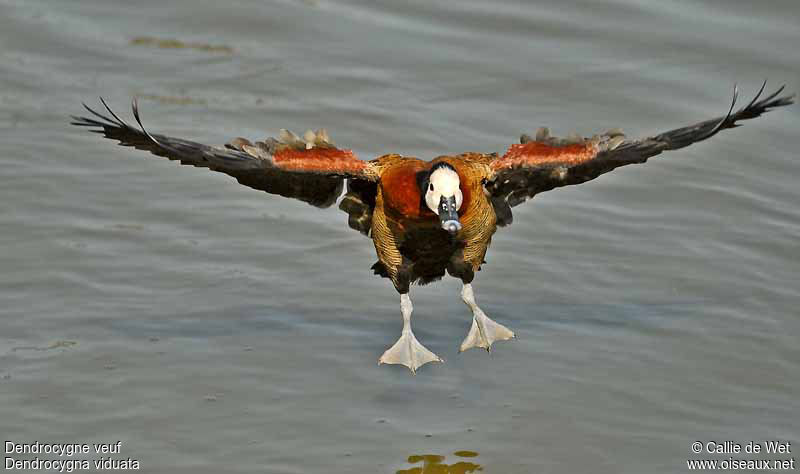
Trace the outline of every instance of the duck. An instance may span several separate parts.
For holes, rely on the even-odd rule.
[[[766,81],[751,101],[734,112],[739,90],[735,85],[730,106],[726,115],[634,140],[615,128],[586,138],[574,134],[562,139],[551,135],[548,128],[539,128],[534,135],[522,134],[518,143],[510,145],[503,154],[475,152],[439,156],[428,161],[395,153],[385,154],[366,162],[349,149],[336,146],[325,129],[309,130],[300,136],[282,128],[276,137],[253,141],[240,136],[219,147],[149,132],[142,123],[136,98],[132,100],[132,111],[137,127],[120,118],[101,96],[100,101],[105,111],[97,111],[83,104],[90,116],[72,116],[72,124],[90,129],[122,145],[149,152],[154,155],[229,175],[247,187],[325,208],[339,202],[339,208],[347,214],[349,227],[372,239],[378,260],[372,267],[374,274],[389,279],[400,296],[401,336],[379,357],[378,364],[400,364],[414,373],[425,364],[444,360],[419,342],[410,326],[413,309],[410,293],[411,286],[431,283],[449,275],[462,281],[461,298],[471,312],[471,326],[459,347],[460,352],[476,347],[490,351],[494,343],[515,338],[514,331],[490,318],[477,304],[472,285],[498,227],[507,226],[513,222],[512,208],[543,192],[590,181],[619,167],[646,162],[651,157],[705,140],[726,129],[737,127],[740,121],[755,118],[774,108],[793,104],[794,95],[781,95],[785,87],[763,97]]]

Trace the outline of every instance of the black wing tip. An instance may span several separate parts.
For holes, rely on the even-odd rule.
[[[128,146],[127,140],[122,139],[118,137],[119,132],[142,135],[154,145],[168,152],[177,154],[179,152],[173,148],[162,143],[150,134],[143,125],[140,116],[137,97],[132,97],[132,112],[135,119],[139,126],[139,129],[134,128],[116,114],[101,95],[98,99],[111,117],[105,115],[89,107],[86,103],[82,102],[83,107],[96,118],[77,116],[71,116],[73,125],[85,127],[92,129],[91,131],[105,134],[106,137],[118,139],[122,145]]]
[[[131,103],[131,107],[134,118],[139,126],[142,133],[151,141],[158,146],[162,146],[145,128],[140,117],[138,105],[138,99],[134,96]]]
[[[698,141],[707,139],[713,136],[725,127],[729,128],[735,124],[735,118],[731,120],[733,111],[738,98],[739,91],[738,90],[738,85],[734,82],[732,100],[727,114],[706,134],[697,140]],[[747,107],[737,112],[737,115],[748,108]]]
[[[105,130],[114,128],[127,129],[131,128],[126,122],[117,116],[102,97],[100,97],[100,102],[111,115],[111,118],[105,115],[88,106],[84,101],[80,103],[88,113],[94,117],[89,117],[70,115],[72,122],[69,122],[73,125],[91,128],[101,128]]]
[[[758,117],[774,108],[793,104],[796,94],[781,96],[779,95],[786,89],[786,84],[781,85],[778,89],[773,92],[766,97],[761,98],[767,84],[766,78],[762,83],[759,90],[747,105],[738,110],[734,114],[733,109],[738,97],[738,86],[734,83],[733,99],[728,112],[701,140],[709,138],[724,129],[730,128],[734,128],[740,125],[736,121],[750,119]]]
[[[105,129],[122,129],[128,131],[134,131],[137,133],[142,133],[155,142],[155,141],[143,127],[139,118],[138,108],[135,96],[133,100],[133,114],[135,118],[140,126],[140,130],[136,130],[118,115],[113,110],[102,96],[99,96],[99,100],[110,116],[105,115],[89,107],[85,102],[81,102],[82,106],[92,115],[97,118],[71,115],[72,120],[71,124],[79,126],[90,127],[99,127]]]
[[[782,84],[778,89],[764,99],[757,101],[766,84],[766,80],[761,90],[751,102],[744,110],[751,109],[758,109],[767,110],[765,109],[781,106],[792,105],[796,96],[796,93],[780,96],[780,94],[784,92],[787,84]]]

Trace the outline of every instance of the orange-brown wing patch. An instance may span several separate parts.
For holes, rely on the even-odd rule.
[[[591,160],[597,155],[598,149],[597,144],[590,142],[561,145],[553,145],[536,141],[532,141],[522,144],[515,144],[510,147],[503,157],[492,162],[491,167],[496,171],[501,169],[525,166],[529,167],[544,166],[573,166]]]
[[[430,164],[417,160],[404,160],[395,165],[387,167],[381,175],[381,187],[385,204],[393,210],[408,218],[418,218],[422,216],[426,209],[422,209],[421,202],[421,195],[416,175],[427,168]],[[429,209],[426,214],[434,215]]]
[[[339,174],[343,173],[356,174],[363,172],[367,167],[367,163],[357,158],[351,150],[345,149],[316,147],[309,149],[299,149],[288,147],[284,147],[274,152],[273,158],[275,165],[285,170]]]
[[[356,177],[371,180],[376,180],[377,176],[369,163],[361,160],[350,150],[337,148],[330,140],[327,132],[323,129],[314,132],[310,130],[306,131],[302,138],[285,129],[279,134],[279,139],[271,138],[253,143],[243,138],[237,138],[226,144],[227,148],[243,151],[251,155],[265,160],[282,171],[331,175],[346,177]]]

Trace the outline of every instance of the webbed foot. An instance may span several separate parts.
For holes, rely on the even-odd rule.
[[[470,284],[464,284],[462,291],[462,300],[469,306],[473,313],[473,319],[470,331],[460,346],[460,352],[475,347],[484,348],[489,352],[493,343],[499,341],[515,338],[515,333],[503,325],[496,322],[490,318],[479,308],[475,302],[473,292]]]
[[[443,362],[443,360],[425,347],[417,340],[412,331],[410,321],[413,308],[411,301],[407,293],[401,294],[401,311],[404,321],[402,333],[400,337],[394,345],[384,352],[384,353],[379,359],[379,364],[400,364],[406,366],[411,370],[412,374],[416,374],[416,370],[423,365],[430,362]]]
[[[414,375],[417,369],[423,365],[430,362],[444,362],[441,358],[426,348],[417,340],[412,331],[404,331],[397,342],[382,355],[379,360],[379,364],[400,364],[409,368]]]

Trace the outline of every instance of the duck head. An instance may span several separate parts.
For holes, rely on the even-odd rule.
[[[463,227],[459,221],[458,211],[462,203],[463,197],[460,187],[460,179],[455,169],[449,164],[445,162],[440,162],[433,165],[425,182],[426,186],[425,193],[425,202],[428,208],[439,216],[442,228],[451,234],[455,234]]]

